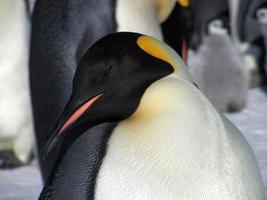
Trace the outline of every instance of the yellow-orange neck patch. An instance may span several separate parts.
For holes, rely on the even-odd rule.
[[[137,39],[137,43],[140,48],[147,53],[152,56],[162,60],[170,64],[174,69],[175,72],[178,68],[177,63],[175,60],[168,51],[168,49],[159,41],[151,37],[147,36],[141,36]]]
[[[190,3],[190,0],[178,0],[179,4],[183,7],[188,7]]]

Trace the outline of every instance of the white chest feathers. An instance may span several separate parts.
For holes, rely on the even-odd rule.
[[[1,80],[0,89],[0,108],[1,112],[0,121],[0,150],[14,150],[15,154],[22,162],[26,162],[30,154],[33,143],[33,130],[30,99],[29,82],[28,62],[29,56],[29,40],[30,28],[29,19],[26,10],[25,2],[21,0],[5,0],[0,2],[0,23],[1,27],[0,32],[0,82]]]
[[[116,20],[118,26],[117,31],[129,31],[141,33],[147,35],[152,36],[162,41],[162,34],[160,24],[163,21],[167,19],[175,5],[175,0],[117,0],[116,5]]]
[[[113,132],[109,141],[105,156],[97,178],[95,200],[153,200],[210,199],[214,200],[239,199],[264,199],[263,185],[253,153],[239,131],[227,120],[217,112],[199,90],[190,83],[179,79],[173,76],[169,76],[154,83],[148,88],[142,98],[139,106],[135,113],[128,119],[120,123]]]

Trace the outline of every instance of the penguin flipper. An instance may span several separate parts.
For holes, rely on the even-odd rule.
[[[106,144],[111,133],[116,124],[117,123],[107,123],[105,124],[101,124],[91,129],[86,132],[73,142],[73,135],[69,135],[65,137],[62,146],[58,159],[55,164],[54,168],[47,181],[40,195],[39,200],[44,200],[51,199],[51,194],[54,199],[70,199],[74,200],[85,199],[93,199],[96,179],[98,171],[102,162],[102,160],[105,155],[106,148]]]

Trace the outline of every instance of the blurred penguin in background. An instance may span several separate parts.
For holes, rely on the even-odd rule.
[[[28,162],[32,151],[34,139],[31,108],[29,86],[28,60],[29,58],[29,42],[30,24],[27,1],[21,0],[4,0],[0,2],[0,24],[1,28],[0,35],[0,77],[1,81],[0,88],[0,108],[1,112],[0,121],[0,168],[12,168],[24,164]]]
[[[229,9],[227,0],[212,0],[214,1],[206,0],[192,0],[190,3],[193,15],[193,31],[190,44],[191,50],[188,59],[188,65],[195,81],[199,87],[210,100],[218,110],[226,112],[232,112],[241,110],[245,105],[248,86],[248,74],[243,64],[240,52],[238,48],[234,43],[230,34],[229,17]]]
[[[265,51],[264,39],[264,35],[261,31],[262,20],[261,20],[264,15],[261,10],[264,6],[265,0],[230,0],[231,7],[235,7],[232,12],[232,34],[236,39],[244,59],[245,65],[249,73],[249,86],[253,88],[261,85],[266,82],[266,73],[264,69]],[[257,13],[258,9],[261,12]]]
[[[264,50],[265,54],[264,63],[264,68],[265,76],[266,78],[267,70],[267,57],[266,53],[267,47],[267,1],[265,0],[260,0],[262,1],[257,1],[259,2],[255,10],[255,16],[257,20],[261,34],[262,38],[264,42]]]
[[[188,0],[178,0],[171,14],[166,21],[162,24],[162,28],[164,39],[164,41],[176,51],[182,58],[185,62],[187,61],[187,57],[188,45],[190,41],[190,34],[192,31],[192,13],[189,7],[190,5],[190,1]]]
[[[170,14],[175,4],[176,0],[81,0],[71,0],[57,1],[37,0],[35,6],[33,15],[31,48],[30,71],[31,86],[33,109],[36,135],[39,153],[40,154],[52,128],[56,122],[70,96],[71,92],[72,81],[78,62],[84,53],[93,42],[106,35],[118,31],[130,31],[137,32],[153,36],[161,40],[163,39],[160,23],[164,21]],[[43,177],[47,178],[57,156],[57,152],[46,160],[40,160]]]
[[[238,0],[230,0],[229,2],[231,14],[231,32],[234,40],[237,44],[241,53],[243,58],[244,64],[249,74],[249,87],[253,88],[261,85],[266,82],[266,77],[264,69],[264,62],[265,50],[263,38],[260,30],[260,26],[257,19],[256,14],[256,10],[259,5],[264,1]]]
[[[259,81],[258,76],[259,73],[257,71],[258,65],[256,56],[257,52],[258,52],[256,48],[251,45],[250,43],[242,41],[239,34],[240,30],[240,26],[242,23],[240,20],[240,14],[243,9],[244,11],[244,2],[247,2],[247,0],[242,1],[238,0],[229,0],[229,25],[231,32],[232,39],[234,43],[238,48],[239,49],[244,66],[248,72],[249,82],[249,87],[253,87],[258,84]],[[254,55],[252,55],[252,52],[254,52]],[[244,18],[241,19],[244,20]]]

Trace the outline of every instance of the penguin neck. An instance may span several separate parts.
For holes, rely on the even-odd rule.
[[[159,156],[158,158],[162,160],[169,161],[177,168],[181,160],[187,168],[199,159],[203,159],[202,153],[207,154],[208,152],[212,156],[213,152],[217,152],[216,149],[220,147],[221,135],[217,131],[221,125],[219,116],[210,103],[193,84],[187,81],[176,78],[173,76],[169,76],[158,81],[151,85],[146,91],[142,98],[138,108],[134,114],[128,119],[120,123],[111,136],[111,143],[115,140],[118,146],[122,145],[117,142],[126,142],[127,146],[121,148],[127,148],[131,152],[135,151],[139,155],[145,156],[150,162],[154,162],[155,155]],[[159,164],[163,167],[167,167],[163,163]],[[113,139],[119,136],[120,140]]]
[[[137,32],[148,35],[152,36],[160,40],[162,40],[162,33],[160,27],[160,23],[157,18],[157,12],[155,2],[155,1],[148,0],[150,1],[136,0],[119,0],[117,1],[116,10],[116,19],[118,27],[117,31],[128,31]]]

